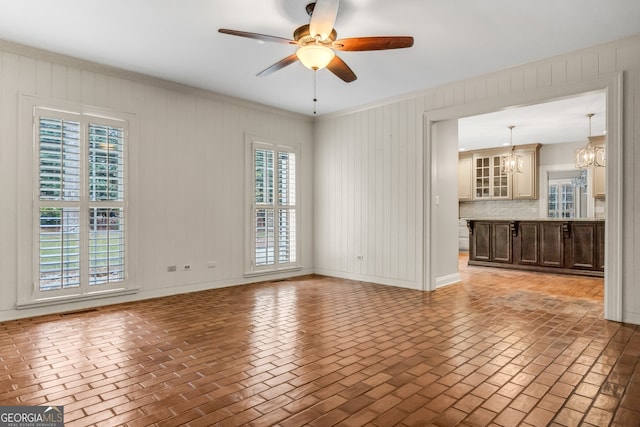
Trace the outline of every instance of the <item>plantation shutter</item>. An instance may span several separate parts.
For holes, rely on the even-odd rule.
[[[38,214],[40,221],[39,248],[40,290],[50,290],[72,288],[80,286],[80,213],[79,209],[81,168],[80,159],[80,121],[49,117],[41,117],[39,121],[39,198],[41,205]]]
[[[89,285],[95,285],[124,280],[125,239],[124,232],[124,211],[122,203],[124,199],[124,128],[90,123],[88,128],[89,140],[88,158],[89,176],[89,197],[90,201],[89,216]]]
[[[36,109],[36,133],[38,168],[38,192],[36,211],[38,218],[37,291],[52,297],[59,291],[72,291],[74,295],[88,293],[96,285],[116,284],[125,281],[125,133],[124,123],[100,118],[43,109]]]
[[[256,268],[279,268],[297,261],[296,230],[296,152],[278,148],[269,144],[255,143],[253,150],[253,207],[253,263]]]

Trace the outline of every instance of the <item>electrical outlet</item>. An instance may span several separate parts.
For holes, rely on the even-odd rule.
[[[175,272],[177,269],[178,268],[174,265],[170,266],[167,266],[167,272]]]
[[[184,264],[183,269],[184,271],[188,271],[191,270],[191,265],[189,264]]]
[[[207,266],[209,268],[216,268],[217,266],[217,262],[215,261],[208,261]]]

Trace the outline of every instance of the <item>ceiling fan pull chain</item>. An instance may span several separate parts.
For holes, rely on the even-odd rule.
[[[316,114],[317,110],[317,70],[314,69],[313,71],[314,79],[314,92],[313,103],[314,101],[313,107],[313,111],[314,115]]]

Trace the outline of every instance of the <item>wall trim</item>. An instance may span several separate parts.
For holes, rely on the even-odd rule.
[[[630,312],[625,312],[621,321],[626,323],[637,324],[635,325],[640,325],[640,313]]]
[[[314,274],[350,280],[359,281],[388,286],[391,286],[415,290],[421,290],[420,283],[416,282],[394,279],[390,279],[371,276],[358,274],[354,274],[330,269],[321,269],[315,268]]]
[[[422,291],[434,291],[437,287],[437,280],[435,273],[436,258],[435,256],[437,244],[434,240],[436,226],[435,209],[433,205],[432,197],[437,194],[435,186],[437,173],[437,163],[435,160],[435,144],[432,137],[432,126],[435,122],[426,114],[424,114],[424,126],[423,135],[425,148],[423,150],[423,177],[424,181],[423,192],[423,210],[424,214],[423,219],[424,223],[423,230],[423,245],[424,261]]]
[[[461,282],[461,277],[459,273],[455,273],[450,275],[438,277],[436,280],[436,288],[438,289],[444,287]]]
[[[0,322],[50,315],[87,309],[127,303],[136,302],[159,298],[236,286],[279,280],[315,274],[312,269],[304,269],[293,273],[273,274],[267,277],[225,280],[212,281],[190,284],[179,284],[164,288],[144,291],[146,290],[137,289],[132,292],[124,292],[117,295],[103,295],[99,298],[93,298],[53,305],[43,305],[31,307],[16,308],[9,310],[0,311]]]

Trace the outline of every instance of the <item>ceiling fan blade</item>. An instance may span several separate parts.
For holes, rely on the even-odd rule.
[[[353,81],[358,78],[348,65],[340,58],[336,55],[330,63],[325,67],[328,69],[338,77],[344,81],[348,83]]]
[[[364,51],[381,50],[405,48],[413,46],[414,40],[412,36],[379,36],[375,37],[359,37],[336,40],[333,44],[334,49],[344,51]]]
[[[279,61],[267,68],[257,74],[257,76],[262,77],[269,75],[295,62],[298,60],[297,56],[295,53]]]
[[[221,33],[231,35],[249,38],[258,40],[266,42],[275,42],[285,44],[299,44],[293,40],[280,37],[249,32],[227,29],[219,29],[218,31]]]
[[[321,41],[322,41],[328,38],[332,31],[335,23],[339,5],[339,0],[317,0],[312,13],[309,25],[310,35],[313,37],[319,36]]]

